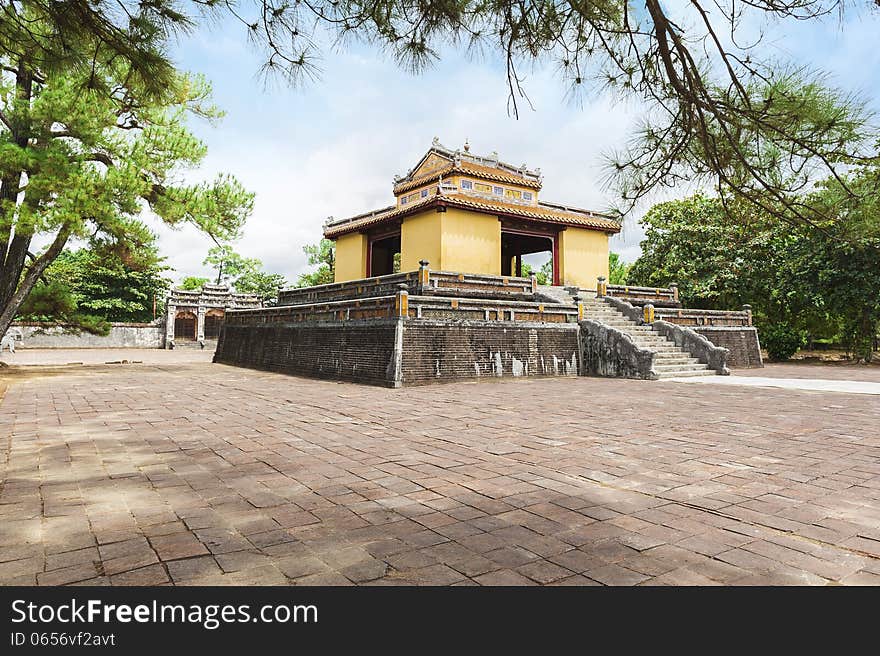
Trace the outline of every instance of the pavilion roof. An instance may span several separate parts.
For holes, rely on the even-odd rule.
[[[506,217],[516,218],[550,224],[590,228],[616,234],[621,228],[620,223],[607,215],[587,210],[578,209],[552,203],[540,202],[536,205],[516,204],[457,194],[441,193],[439,192],[404,206],[397,207],[393,206],[355,216],[348,219],[339,220],[325,225],[324,234],[327,239],[334,239],[348,233],[361,231],[432,208],[448,206]]]

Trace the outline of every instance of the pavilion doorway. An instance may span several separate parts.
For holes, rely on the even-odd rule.
[[[501,233],[501,275],[521,277],[525,275],[524,268],[536,272],[540,271],[545,263],[549,263],[550,274],[545,284],[559,285],[559,270],[557,240],[555,235],[531,231],[503,229]]]
[[[395,273],[399,271],[401,243],[401,234],[399,230],[392,233],[375,236],[369,239],[366,277],[380,276]]]

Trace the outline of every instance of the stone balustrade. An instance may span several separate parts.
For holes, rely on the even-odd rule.
[[[397,293],[398,287],[402,284],[406,285],[408,293],[417,295],[483,297],[501,297],[527,301],[534,299],[537,286],[535,278],[466,274],[430,270],[426,260],[418,270],[358,280],[301,288],[282,290],[279,295],[279,305],[286,306],[384,296]]]
[[[731,310],[711,310],[680,308],[664,308],[656,307],[654,311],[656,319],[684,326],[752,326],[752,310],[746,309],[737,311]]]
[[[577,323],[579,310],[577,305],[561,305],[548,303],[517,301],[505,299],[451,298],[440,296],[425,296],[410,294],[406,283],[400,283],[396,294],[363,299],[352,299],[295,305],[284,305],[256,310],[229,310],[226,316],[226,325],[253,325],[279,323],[318,322],[331,322],[400,317],[406,319],[443,319],[457,321],[504,321],[550,323]]]

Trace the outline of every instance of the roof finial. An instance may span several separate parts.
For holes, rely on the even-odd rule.
[[[470,148],[469,142],[467,138],[466,139],[464,145],[464,150],[465,152],[469,152]]]
[[[438,136],[434,136],[432,143],[432,144],[434,147],[439,146],[439,138]]]

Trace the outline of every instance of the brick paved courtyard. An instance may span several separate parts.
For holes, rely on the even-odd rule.
[[[394,390],[308,380],[205,363],[78,367],[0,375],[0,388],[7,385],[0,411],[3,450],[0,501],[0,582],[7,584],[571,584],[879,584],[880,580],[880,405],[877,396],[743,387],[580,378],[452,385]]]

